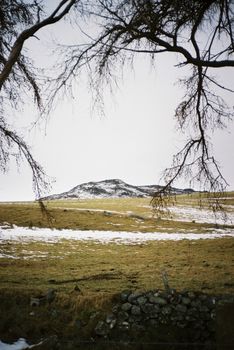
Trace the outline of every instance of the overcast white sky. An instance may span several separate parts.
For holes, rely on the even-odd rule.
[[[105,109],[106,116],[101,118],[95,114],[90,114],[91,97],[84,81],[79,81],[74,100],[61,99],[55,110],[51,114],[47,123],[43,123],[29,132],[28,127],[36,114],[34,108],[29,104],[21,114],[14,117],[14,122],[28,140],[35,158],[42,164],[47,174],[53,178],[51,193],[58,193],[66,191],[83,182],[96,181],[112,178],[118,178],[132,184],[158,184],[164,167],[170,166],[173,153],[177,152],[182,144],[184,136],[175,131],[174,111],[183,95],[183,90],[175,83],[178,78],[186,72],[173,66],[178,62],[176,56],[165,54],[157,58],[155,67],[150,66],[148,59],[142,57],[137,59],[134,66],[134,70],[126,69],[123,78],[119,83],[119,87],[111,96],[108,90],[104,91]],[[21,200],[34,200],[30,171],[25,164],[18,170],[13,162],[8,173],[0,176],[0,201]],[[233,160],[234,144],[233,140],[234,126],[232,122],[228,131],[217,132],[214,136],[215,154],[222,165],[223,173],[230,185],[230,190],[234,188],[234,165]],[[40,41],[35,39],[28,44],[35,57],[39,57],[42,62],[49,58],[46,45],[55,37],[54,29],[40,33]],[[222,79],[232,89],[234,75],[230,76],[230,71],[222,71]],[[56,29],[57,38],[64,29],[59,25]],[[177,187],[188,187],[188,183],[180,181]],[[233,105],[231,96],[227,94],[227,99]]]

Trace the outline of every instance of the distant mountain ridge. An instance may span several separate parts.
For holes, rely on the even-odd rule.
[[[77,186],[66,192],[61,193],[52,195],[42,198],[44,200],[69,199],[83,199],[106,198],[116,198],[127,197],[125,198],[134,197],[147,197],[151,196],[162,187],[158,185],[152,185],[136,186],[128,184],[121,180],[117,179],[110,179],[97,182],[90,182],[81,184]],[[179,194],[190,193],[195,192],[191,189],[184,189],[172,188],[172,194]]]

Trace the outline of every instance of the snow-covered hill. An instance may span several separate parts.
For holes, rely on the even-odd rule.
[[[69,191],[58,194],[53,195],[43,198],[44,200],[67,199],[83,199],[90,198],[88,199],[97,198],[107,198],[112,197],[116,198],[125,197],[146,197],[151,196],[160,189],[160,186],[156,185],[140,186],[136,186],[128,184],[121,180],[117,179],[112,179],[96,182],[90,182],[81,184],[73,188]],[[184,190],[173,188],[171,192],[179,194],[193,192],[193,190],[189,189]]]

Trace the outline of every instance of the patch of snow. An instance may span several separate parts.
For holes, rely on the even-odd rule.
[[[69,229],[63,230],[44,228],[33,228],[33,229],[21,227],[15,227],[6,231],[0,228],[0,243],[7,241],[35,241],[54,242],[58,242],[63,239],[68,240],[93,241],[104,243],[110,243],[112,242],[124,244],[136,244],[149,241],[168,240],[176,241],[185,239],[189,240],[206,239],[211,239],[225,237],[234,237],[234,229],[217,229],[211,232],[198,234],[190,232],[191,233],[173,233],[153,232],[148,233],[132,232],[127,232],[121,231],[117,232],[113,231],[92,231],[70,230]]]
[[[18,341],[12,344],[8,344],[4,343],[1,341],[0,342],[0,350],[18,350],[29,349],[30,347],[25,340],[26,339],[20,338]]]
[[[29,345],[24,338],[20,338],[19,340],[12,344],[8,344],[1,341],[0,342],[0,350],[17,350],[32,349],[43,344],[43,341],[42,341],[38,343],[33,345]]]
[[[228,204],[222,204],[225,209],[229,209],[234,210],[234,205]]]
[[[19,257],[14,256],[14,255],[2,253],[0,253],[0,258],[8,258],[15,259],[19,259]],[[0,346],[0,350],[1,350],[1,346]],[[1,345],[1,342],[0,344]]]
[[[108,222],[107,224],[109,225],[116,226],[121,226],[123,224],[117,223]]]
[[[234,197],[229,196],[231,197],[226,196],[228,197],[223,196],[225,197],[208,197],[207,200],[218,200],[216,199],[221,200],[229,200],[234,199]]]
[[[203,208],[198,208],[187,206],[178,205],[175,207],[168,207],[168,209],[172,215],[172,217],[167,219],[172,219],[172,220],[176,219],[178,221],[190,222],[194,221],[199,223],[203,223],[226,224],[233,224],[234,222],[234,213],[233,211],[229,211],[224,214],[226,214],[226,218],[223,217],[225,216],[221,213],[217,213],[216,216],[211,210]],[[234,209],[234,205],[223,205],[228,209]],[[151,206],[149,205],[139,205],[139,207],[144,208],[151,208]]]
[[[213,212],[210,210],[201,208],[178,206],[176,207],[171,207],[167,209],[169,209],[171,213],[175,215],[175,219],[177,220],[189,222],[194,221],[199,223],[203,223],[228,224],[233,224],[234,222],[234,213],[231,212],[227,213],[227,218],[226,222],[222,214],[222,212],[219,216],[217,213],[216,217]]]

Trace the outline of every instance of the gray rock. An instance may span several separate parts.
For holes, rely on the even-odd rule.
[[[172,308],[170,306],[166,305],[167,306],[163,306],[161,310],[162,314],[165,315],[170,315],[172,312]]]
[[[160,292],[158,296],[166,300],[168,300],[171,296],[172,298],[172,294],[168,291],[169,292],[164,291],[162,292]]]
[[[133,293],[131,293],[128,297],[128,302],[132,303],[137,301],[135,300],[140,297],[141,295],[142,297],[142,293],[137,291]]]
[[[162,292],[163,291],[157,290],[153,295],[156,297],[160,296]]]
[[[199,311],[203,313],[208,313],[209,312],[209,308],[205,305],[201,305],[199,308]]]
[[[154,307],[155,306],[149,303],[147,303],[142,305],[141,304],[141,309],[145,314],[149,314],[153,311]]]
[[[189,305],[191,302],[190,298],[186,297],[182,297],[181,302],[185,305]]]
[[[114,318],[109,324],[109,328],[112,329],[116,326],[117,322],[116,318],[115,320]]]
[[[129,322],[124,321],[124,323],[123,321],[120,325],[120,329],[121,328],[125,330],[127,330],[131,327],[130,326]]]
[[[129,320],[128,318],[129,323],[135,324],[141,322],[142,318],[141,315],[130,315]]]
[[[122,303],[121,309],[126,312],[128,311],[132,308],[132,304],[128,302],[127,302],[123,304]]]
[[[162,305],[166,305],[167,303],[167,302],[164,298],[156,296],[151,296],[149,299],[150,302],[154,304]]]
[[[116,316],[114,314],[110,314],[108,315],[107,315],[106,319],[106,323],[109,324],[113,321],[116,320]]]
[[[112,311],[114,314],[118,313],[119,309],[119,306],[118,305],[114,305],[112,308]]]
[[[153,291],[147,291],[149,292],[145,293],[145,297],[147,297],[147,299],[148,299],[155,294],[154,293]]]
[[[133,307],[132,305],[131,312],[132,315],[138,315],[136,316],[141,315],[141,308],[138,306],[134,305]]]
[[[126,321],[129,317],[128,313],[124,311],[119,311],[118,314],[118,322],[120,323]]]
[[[121,293],[121,299],[122,303],[113,307],[111,314],[107,315],[105,322],[100,321],[97,325],[95,329],[96,334],[106,337],[111,330],[116,327],[122,332],[121,337],[129,336],[128,330],[132,330],[136,335],[140,334],[150,327],[154,328],[160,325],[167,324],[182,328],[187,327],[191,330],[191,339],[198,341],[205,341],[210,340],[210,337],[214,337],[215,325],[215,304],[213,301],[214,297],[203,294],[185,291],[180,293],[176,292],[167,293],[159,290],[145,292],[131,292],[126,290]],[[195,339],[196,331],[199,335],[199,339]],[[220,297],[217,301],[224,299]]]
[[[194,321],[196,321],[196,318],[191,315],[186,314],[188,315],[185,316],[185,320],[189,322]]]
[[[129,290],[125,290],[121,292],[120,297],[123,302],[126,302],[127,301],[129,296],[131,293],[131,291]]]
[[[175,308],[176,311],[180,313],[186,313],[187,311],[187,307],[185,305],[181,304],[177,304]]]
[[[199,308],[201,305],[201,301],[197,299],[191,301],[191,305],[192,307]]]
[[[159,313],[160,312],[160,308],[159,305],[156,304],[154,305],[153,306],[151,313]]]
[[[145,327],[143,325],[137,324],[133,324],[131,328],[132,330],[132,331],[136,332],[140,332],[141,333],[145,331]]]
[[[152,318],[157,319],[159,316],[161,311],[158,305],[153,305],[153,307],[150,313],[148,314],[150,318]]]
[[[190,316],[195,317],[193,318],[198,318],[199,316],[198,310],[195,308],[190,308],[187,310],[187,314]]]
[[[138,305],[142,306],[142,305],[146,304],[147,300],[147,298],[143,296],[142,296],[138,298],[137,297],[137,301]]]
[[[203,294],[200,294],[199,298],[202,302],[203,301],[207,300],[207,295]]]
[[[187,295],[190,299],[194,299],[196,296],[197,295],[193,292],[191,291],[187,293]]]
[[[107,335],[109,331],[109,327],[108,326],[105,322],[101,321],[99,321],[96,326],[95,329],[95,333],[98,335],[103,336]]]

